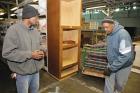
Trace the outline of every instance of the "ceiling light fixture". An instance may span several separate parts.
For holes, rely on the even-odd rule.
[[[114,12],[117,12],[121,10],[118,8],[114,10],[116,11]]]
[[[85,8],[88,10],[92,9],[103,8],[107,6],[99,6],[95,7]]]
[[[136,9],[138,8],[135,6],[133,6],[134,11]]]
[[[19,7],[15,7],[9,10],[13,11],[19,9],[17,8]]]
[[[2,12],[1,11],[0,15],[4,15],[6,13]]]
[[[12,14],[9,16],[15,16],[17,14]]]
[[[0,18],[0,20],[3,20],[5,18]]]
[[[33,2],[37,2],[39,0],[33,0]]]

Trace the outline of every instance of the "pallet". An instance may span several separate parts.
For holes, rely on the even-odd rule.
[[[105,74],[104,76],[103,71],[100,71],[93,68],[85,68],[82,70],[82,74],[93,76],[103,78],[105,78]]]

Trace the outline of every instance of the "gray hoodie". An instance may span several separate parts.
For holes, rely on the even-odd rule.
[[[32,51],[36,50],[40,50],[41,48],[40,46],[41,42],[40,33],[36,30],[29,30],[23,23],[19,23],[14,25],[9,28],[4,39],[4,43],[3,45],[2,56],[6,59],[7,59],[8,64],[10,69],[14,72],[23,75],[30,74],[38,72],[43,66],[44,64],[44,60],[35,60],[31,58],[31,55]]]
[[[118,22],[115,22],[115,25],[112,33],[107,36],[107,54],[108,62],[108,66],[111,70],[113,72],[119,71],[118,70],[129,66],[132,65],[134,57],[134,52],[132,46],[132,42],[131,38],[129,34],[124,28],[125,27],[121,26]]]

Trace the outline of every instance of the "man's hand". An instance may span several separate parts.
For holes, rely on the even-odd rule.
[[[107,67],[104,71],[104,75],[106,76],[110,76],[111,72],[112,71],[108,68]]]
[[[37,51],[33,51],[32,54],[32,58],[38,60],[42,59],[43,57],[44,59],[44,52],[39,50],[35,50]]]
[[[16,79],[16,73],[12,73],[11,76],[12,79]]]
[[[39,54],[41,57],[41,58],[45,58],[43,57],[45,56],[43,51],[41,50],[40,49]]]

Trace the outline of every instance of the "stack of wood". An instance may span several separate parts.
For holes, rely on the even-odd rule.
[[[107,51],[106,44],[102,42],[103,43],[99,43],[94,45],[84,45],[84,47],[82,53],[82,64],[83,62],[82,66],[83,70],[89,69],[88,70],[90,69],[98,72],[104,73],[103,72],[104,70],[107,66],[107,57],[106,53]]]

